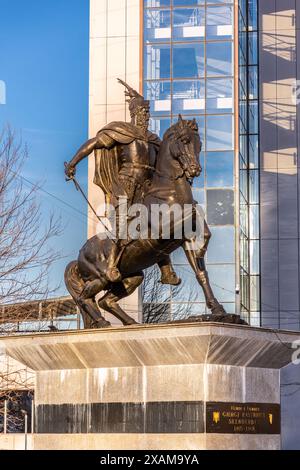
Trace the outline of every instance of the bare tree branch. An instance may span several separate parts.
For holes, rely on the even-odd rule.
[[[10,128],[6,128],[0,135],[0,306],[6,304],[29,301],[39,298],[46,299],[51,293],[48,280],[49,269],[54,262],[60,258],[60,254],[51,248],[49,241],[61,233],[61,224],[60,220],[51,215],[47,223],[43,223],[43,218],[37,193],[38,185],[29,187],[22,181],[21,172],[27,157],[27,151],[22,142],[17,140]]]
[[[30,319],[31,309],[25,307],[23,303],[47,299],[57,288],[49,288],[49,270],[53,263],[61,258],[60,254],[51,248],[51,240],[61,234],[61,220],[51,215],[46,223],[42,214],[38,196],[39,184],[30,186],[23,180],[21,173],[27,158],[27,152],[26,148],[9,127],[0,132],[0,324],[4,317],[3,312],[10,307],[11,322],[2,323],[0,330],[1,334],[8,334],[13,331],[17,322],[25,322]],[[28,379],[24,369],[9,371],[0,366],[0,429],[3,424],[4,402],[8,400],[10,412],[8,416],[8,423],[9,429],[19,430],[23,426],[20,406],[30,399],[31,395],[32,384]]]
[[[161,284],[160,279],[160,273],[158,267],[154,265],[154,267],[147,269],[144,274],[144,281],[142,287],[143,317],[143,323],[158,323],[167,322],[173,319],[171,309],[171,295],[169,286]],[[191,315],[192,307],[190,301],[193,297],[192,288],[189,293],[189,297],[186,302],[181,304],[179,303],[176,304],[176,319],[183,319],[187,318]],[[173,288],[173,296],[180,298],[180,292],[183,288],[181,285]]]

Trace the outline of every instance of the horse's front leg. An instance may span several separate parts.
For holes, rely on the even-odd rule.
[[[190,264],[196,275],[196,277],[204,293],[207,307],[210,309],[213,315],[225,315],[226,313],[223,307],[218,301],[215,297],[209,281],[208,273],[206,269],[204,257],[202,255],[202,249],[198,252],[191,249],[190,243],[185,243],[184,248],[185,253]]]

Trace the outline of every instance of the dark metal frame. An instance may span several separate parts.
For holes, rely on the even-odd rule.
[[[243,285],[242,278],[242,271],[244,271],[247,277],[247,292],[249,293],[248,298],[243,298],[244,293],[242,287],[241,294],[241,305],[247,313],[248,318],[245,319],[251,323],[251,281],[252,277],[258,277],[259,293],[258,298],[260,318],[261,323],[261,283],[260,274],[261,270],[260,265],[260,255],[259,258],[259,274],[255,275],[251,275],[251,261],[250,244],[251,240],[250,233],[250,206],[251,206],[249,198],[250,194],[250,173],[251,169],[249,164],[250,162],[250,136],[258,136],[258,159],[256,171],[257,171],[258,197],[258,225],[259,235],[257,240],[259,245],[259,256],[261,248],[260,235],[260,154],[259,135],[260,131],[259,126],[259,55],[259,46],[258,4],[259,0],[253,0],[257,5],[257,29],[253,31],[249,31],[249,0],[247,0],[246,5],[247,10],[246,27],[246,43],[247,45],[246,56],[247,54],[245,67],[246,69],[246,85],[247,89],[245,90],[246,99],[242,101],[239,94],[239,103],[244,102],[247,108],[247,113],[246,134],[239,133],[240,136],[245,135],[247,136],[247,159],[245,172],[247,172],[247,202],[246,200],[248,223],[247,232],[246,236],[248,245],[248,256],[247,256],[249,264],[247,273],[240,265],[241,286]],[[250,77],[249,68],[256,65],[257,69],[257,97],[254,101],[249,99],[249,81]],[[257,64],[250,64],[249,55],[249,35],[256,32],[257,36]],[[250,133],[249,124],[250,126],[250,103],[257,102],[257,133]],[[239,75],[239,83],[241,83],[241,75]],[[241,67],[239,66],[239,72]]]

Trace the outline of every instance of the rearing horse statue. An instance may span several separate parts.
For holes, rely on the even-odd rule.
[[[157,263],[161,266],[168,262],[170,254],[180,247],[184,249],[187,258],[204,293],[207,306],[215,316],[226,314],[223,307],[214,296],[209,280],[205,265],[204,258],[210,238],[210,232],[204,220],[204,244],[197,250],[191,248],[191,240],[187,233],[178,238],[174,237],[175,227],[175,221],[170,218],[170,239],[165,239],[161,237],[153,238],[140,238],[125,241],[118,262],[118,269],[122,278],[117,282],[111,282],[107,276],[108,261],[114,240],[107,238],[103,239],[96,235],[87,241],[81,250],[78,259],[67,266],[65,273],[65,281],[68,289],[75,302],[79,306],[86,327],[98,328],[111,325],[101,314],[100,309],[109,312],[119,319],[125,326],[137,323],[119,306],[118,301],[132,294],[141,284],[144,278],[143,271]],[[157,157],[152,179],[142,195],[140,202],[147,208],[149,215],[149,228],[150,224],[151,207],[155,204],[166,203],[170,208],[177,203],[182,209],[186,206],[195,207],[195,203],[192,192],[192,183],[194,178],[199,176],[201,172],[200,157],[201,143],[196,120],[183,120],[180,115],[178,122],[170,127],[164,135]],[[191,227],[198,216],[196,210],[190,210]],[[103,291],[104,295],[97,301],[95,297]],[[158,229],[162,229],[162,220]]]

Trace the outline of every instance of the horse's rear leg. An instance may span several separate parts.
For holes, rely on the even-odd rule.
[[[97,305],[95,299],[85,299],[79,298],[77,302],[79,306],[81,313],[83,317],[85,329],[89,329],[102,328],[111,326],[111,323],[104,318],[101,314]]]
[[[112,314],[117,318],[125,325],[129,325],[137,323],[133,318],[126,314],[126,312],[119,306],[117,302],[122,299],[132,294],[136,289],[143,281],[144,277],[142,272],[134,275],[123,280],[122,282],[114,284],[113,285],[110,291],[105,294],[98,302],[99,307],[107,311]]]
[[[79,273],[77,261],[72,261],[67,267],[65,273],[65,282],[68,290],[77,306],[79,307],[83,320],[85,328],[97,328],[109,326],[111,325],[103,318],[95,300],[95,295],[103,289],[103,282],[97,279],[97,280],[89,282],[85,282],[81,277]]]

